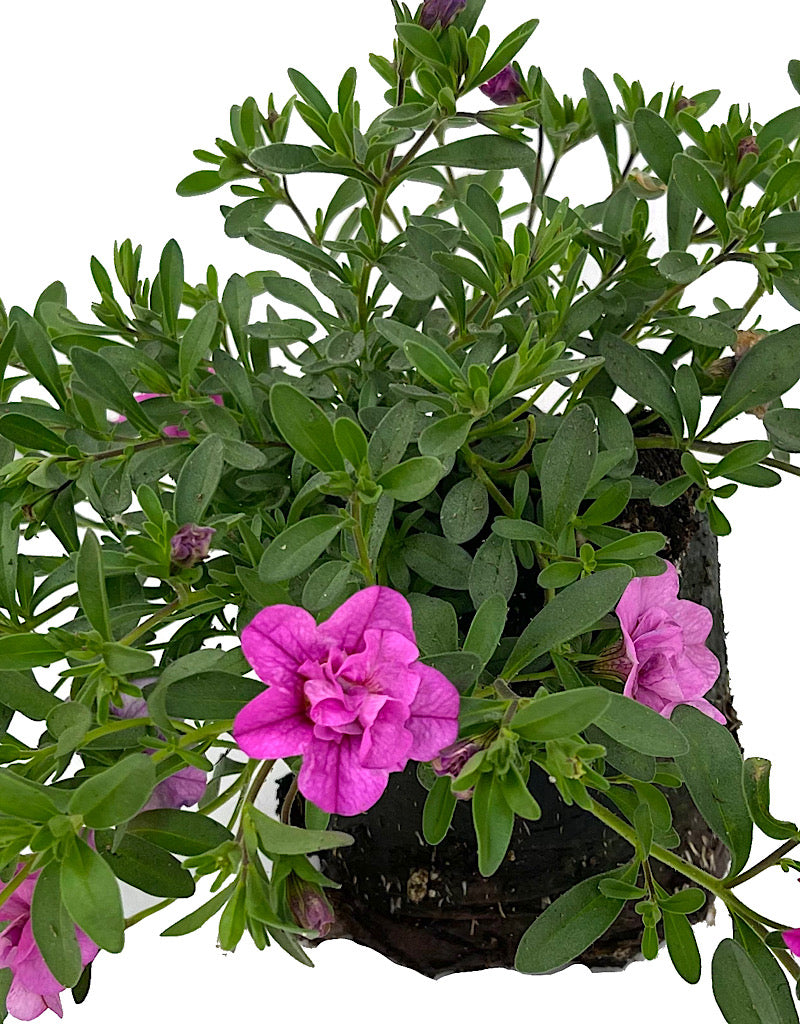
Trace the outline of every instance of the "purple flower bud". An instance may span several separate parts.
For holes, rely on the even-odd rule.
[[[675,101],[674,107],[676,112],[679,112],[688,108],[696,106],[695,101],[688,97],[682,96]]]
[[[761,153],[755,136],[746,136],[739,140],[737,148],[737,154],[738,160],[742,160],[744,156],[751,153],[757,156]]]
[[[216,531],[212,528],[206,527],[200,527],[194,524],[185,524],[171,537],[171,559],[173,564],[181,568],[191,568],[208,555],[211,538]]]
[[[430,762],[434,772],[439,776],[447,775],[456,778],[461,772],[471,757],[486,746],[483,737],[469,737],[457,741],[441,750],[439,754]]]
[[[466,0],[424,0],[420,13],[420,24],[427,29],[432,29],[438,23],[444,28],[448,27],[459,13],[466,7]]]
[[[320,937],[325,936],[334,920],[332,908],[319,887],[307,881],[292,873],[287,881],[287,900],[290,911],[298,925],[302,928],[316,931]]]
[[[494,103],[498,105],[512,105],[526,98],[520,73],[510,64],[480,87],[480,91]]]

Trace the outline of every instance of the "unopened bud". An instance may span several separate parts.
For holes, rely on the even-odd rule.
[[[172,563],[180,568],[191,568],[201,561],[208,555],[211,538],[216,531],[212,528],[198,526],[194,524],[185,524],[173,535],[170,542]]]
[[[688,97],[682,96],[675,101],[674,108],[676,113],[689,108],[696,106],[695,101]]]
[[[420,23],[424,28],[431,29],[438,23],[444,28],[448,27],[459,13],[466,7],[466,0],[424,0],[420,13]]]
[[[733,355],[728,357],[723,357],[713,361],[705,370],[706,374],[715,380],[725,381],[731,376],[736,364],[736,359]]]
[[[454,779],[460,774],[467,763],[475,754],[486,747],[483,737],[470,737],[457,741],[441,750],[439,754],[431,762],[431,767],[437,776],[450,776]]]
[[[742,160],[744,156],[751,153],[757,156],[761,153],[755,136],[746,136],[739,140],[737,148],[737,152],[738,160]]]
[[[292,873],[287,881],[287,902],[291,913],[300,928],[316,931],[320,937],[325,936],[334,920],[333,911],[329,903],[318,886],[312,884]]]
[[[521,76],[515,68],[510,64],[480,87],[480,91],[494,103],[498,105],[511,105],[526,99],[526,94],[522,84]]]
[[[765,332],[747,331],[738,330],[737,333],[737,339],[734,351],[734,358],[738,361],[765,336]]]

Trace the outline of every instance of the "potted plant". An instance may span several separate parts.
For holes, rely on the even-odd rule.
[[[520,914],[498,907],[499,933],[512,936],[519,970],[539,974],[568,964],[601,939],[594,963],[658,951],[661,936],[681,976],[693,982],[700,967],[689,922],[715,895],[732,913],[735,931],[714,956],[715,991],[725,1018],[735,1020],[746,991],[760,1020],[795,1020],[783,969],[795,977],[793,922],[774,922],[739,900],[735,886],[778,862],[789,869],[798,828],[769,814],[768,761],[740,756],[725,678],[712,537],[729,529],[720,505],[737,485],[770,487],[798,444],[796,413],[779,402],[797,379],[798,330],[754,330],[754,304],[771,287],[796,304],[792,242],[798,181],[793,111],[756,125],[733,110],[722,129],[708,128],[710,94],[647,96],[621,80],[619,107],[590,71],[580,104],[559,103],[537,67],[525,76],[513,61],[536,25],[531,21],[494,48],[478,24],[482,3],[426,3],[415,13],[399,7],[394,59],[372,59],[388,88],[387,110],[359,128],[354,73],[344,75],[335,110],[306,76],[292,72],[297,103],[260,110],[252,98],[232,110],[232,136],[178,187],[187,196],[234,183],[225,231],[300,267],[186,285],[180,248],[168,242],[152,283],[139,274],[141,252],[127,241],[115,250],[113,276],[94,260],[95,323],[74,317],[58,284],[45,290],[33,315],[13,306],[3,324],[3,544],[4,768],[0,777],[9,1009],[23,1019],[55,1007],[64,987],[84,997],[97,950],[120,951],[126,923],[117,891],[120,879],[171,904],[211,875],[214,895],[165,931],[184,934],[219,913],[220,945],[234,949],[246,930],[260,949],[271,939],[306,960],[298,938],[370,931],[369,882],[347,867],[351,850],[374,865],[388,848],[361,813],[380,815],[411,839],[444,849],[471,818],[477,841],[454,876],[466,889],[500,877],[513,902],[514,865],[566,816],[601,822],[596,851],[557,863],[564,877]],[[547,194],[562,154],[594,138],[608,155],[610,180],[596,205],[574,207]],[[694,316],[688,289],[728,260],[753,265],[758,286],[743,305]],[[435,923],[448,915],[431,853],[420,867],[401,854],[400,895],[384,882],[389,918],[410,902]],[[331,203],[309,218],[294,199],[293,175],[335,174]],[[277,821],[255,802],[282,758],[291,771]],[[711,441],[717,427],[755,409],[764,440]],[[506,208],[500,179],[519,170],[531,191],[522,209]],[[747,866],[753,824],[782,844],[757,865]],[[658,202],[667,208],[668,250],[655,249],[648,224]],[[434,187],[416,213],[396,202],[409,181]],[[285,141],[292,115],[319,135],[314,147]],[[302,236],[269,226],[276,207],[292,211]],[[18,736],[16,714],[45,725],[33,741]],[[16,545],[50,531],[57,555]],[[632,158],[619,162],[617,125],[627,130]],[[269,295],[265,320],[250,322],[254,299]],[[47,666],[62,666],[55,691],[42,687]],[[482,88],[482,108],[464,107],[461,95]],[[464,967],[459,957],[433,964],[428,974]],[[403,961],[414,941],[406,933],[391,950]],[[218,640],[241,634],[242,645],[223,652]],[[602,939],[619,918],[626,940]]]

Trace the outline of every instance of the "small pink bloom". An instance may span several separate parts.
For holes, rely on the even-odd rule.
[[[725,717],[702,696],[713,686],[720,673],[719,661],[705,644],[713,623],[711,612],[695,602],[678,599],[679,579],[674,566],[666,562],[666,571],[659,576],[633,578],[617,605],[616,612],[621,624],[624,652],[618,650],[615,661],[625,679],[624,693],[669,718],[677,705],[689,704],[724,725]]]
[[[466,7],[466,0],[424,0],[420,13],[420,24],[427,29],[431,29],[438,23],[444,28],[448,27],[459,13]]]
[[[299,791],[324,811],[346,815],[358,814],[372,806],[384,792],[390,772],[403,770],[409,759],[429,761],[457,737],[459,696],[454,686],[438,671],[419,662],[409,604],[403,596],[389,588],[374,586],[354,594],[326,621],[317,626],[310,613],[290,605],[273,605],[258,613],[242,634],[242,652],[269,688],[249,703],[236,717],[233,733],[238,746],[249,756],[264,759],[304,755],[298,779]]]
[[[189,438],[190,432],[176,425],[168,425],[163,428],[163,435],[173,438]],[[141,393],[133,396],[137,402],[141,403],[151,399],[169,397],[168,395],[157,393]],[[224,402],[222,395],[214,394],[209,397],[217,406],[222,406]],[[114,422],[121,423],[128,421],[125,416],[120,415]],[[182,415],[187,415],[189,410],[183,410]],[[214,373],[213,368],[209,368],[209,373]]]
[[[13,978],[7,997],[7,1010],[12,1016],[23,1021],[33,1020],[50,1008],[61,1018],[62,1012],[60,993],[65,987],[52,975],[33,937],[31,921],[31,903],[39,872],[32,872],[0,908],[0,917],[8,922],[0,935],[0,968],[10,968]],[[83,932],[75,928],[83,967],[92,961],[98,953],[98,948]],[[7,884],[0,882],[0,891]]]
[[[782,937],[787,947],[796,957],[800,957],[800,927],[782,932]]]
[[[191,765],[187,765],[157,784],[142,811],[167,808],[178,809],[198,804],[205,793],[207,782],[206,774],[200,769]],[[146,698],[122,694],[122,706],[118,707],[112,704],[110,710],[115,717],[125,719],[133,719],[148,716]],[[137,680],[137,684],[143,686],[148,683],[155,682],[155,678]]]
[[[494,103],[498,105],[511,105],[526,99],[526,95],[519,72],[510,64],[480,87],[480,91]]]
[[[325,936],[329,931],[334,919],[334,915],[331,906],[319,886],[313,884],[292,873],[287,881],[287,901],[290,912],[299,926],[305,929],[316,931],[320,937]]]

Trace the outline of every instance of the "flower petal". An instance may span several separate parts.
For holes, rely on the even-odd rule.
[[[414,741],[409,752],[409,757],[421,761],[431,760],[444,748],[455,741],[458,731],[458,718],[460,703],[459,693],[455,687],[442,673],[431,667],[419,663],[417,667],[420,677],[420,687],[410,709],[412,715],[405,726],[413,735]]]
[[[193,765],[186,765],[172,775],[158,783],[143,810],[150,810],[162,808],[178,809],[195,805],[201,800],[205,792],[207,781],[206,773]]]
[[[616,614],[629,631],[633,633],[638,619],[650,608],[657,606],[668,607],[677,597],[679,582],[676,569],[671,563],[665,562],[666,566],[664,573],[659,576],[645,577],[636,577],[629,583],[616,608]]]
[[[303,753],[311,738],[312,726],[306,715],[302,691],[290,691],[276,687],[271,687],[247,704],[239,713],[234,721],[233,734],[236,743],[248,756],[261,759],[285,757]]]
[[[7,1011],[10,1015],[22,1021],[30,1021],[40,1016],[48,1007],[54,1010],[59,1017],[63,1016],[59,995],[49,995],[47,1001],[40,995],[27,989],[15,975],[10,987],[6,1000]]]
[[[363,650],[347,656],[336,675],[352,683],[363,684],[409,706],[415,697],[419,686],[419,676],[417,670],[418,651],[416,645],[399,632],[387,630],[377,630],[370,628],[363,633]]]
[[[683,630],[685,643],[689,645],[704,645],[713,627],[713,616],[709,609],[704,606],[689,600],[677,600],[677,608],[674,613],[677,620]]]
[[[398,633],[416,645],[410,606],[405,597],[390,588],[374,586],[360,591],[348,598],[320,627],[320,632],[347,652],[354,652],[362,649],[364,633],[366,629],[387,630]]]
[[[413,735],[404,727],[409,717],[409,712],[407,708],[395,701],[390,701],[382,706],[374,721],[369,728],[364,731],[359,750],[359,760],[364,767],[385,769],[391,772],[403,770],[408,760],[408,755],[413,743]]]
[[[366,768],[359,761],[358,753],[361,740],[360,736],[344,736],[339,743],[313,740],[306,751],[298,778],[298,785],[301,793],[324,811],[349,816],[361,813],[376,803],[385,789],[389,774],[388,770]]]
[[[319,661],[327,648],[318,638],[315,620],[307,611],[291,605],[274,605],[260,611],[242,632],[241,640],[243,653],[262,681],[272,686],[291,687],[297,684],[297,667],[305,661]]]
[[[665,717],[669,718],[676,707],[687,705],[695,707],[704,714],[725,726],[726,722],[725,716],[713,705],[708,701],[701,697],[688,700],[684,700],[666,705],[660,713]]]

